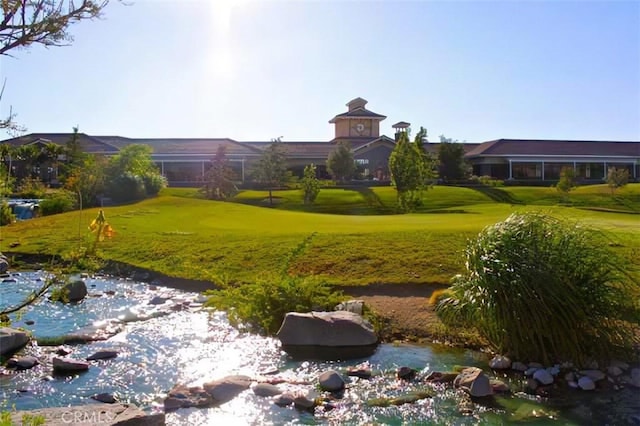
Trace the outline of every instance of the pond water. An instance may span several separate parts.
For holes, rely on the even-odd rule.
[[[262,372],[278,370],[280,375],[294,380],[314,383],[319,373],[329,369],[340,370],[367,360],[373,370],[374,378],[367,380],[352,378],[342,399],[336,400],[332,411],[311,413],[276,406],[267,398],[258,397],[249,389],[227,404],[207,409],[184,409],[167,414],[167,425],[246,424],[453,424],[457,425],[517,423],[535,411],[535,424],[628,424],[640,411],[640,400],[631,390],[586,392],[570,391],[560,397],[547,400],[522,393],[522,379],[518,377],[502,377],[515,392],[511,396],[492,399],[489,403],[470,402],[462,393],[440,385],[434,387],[419,380],[409,383],[396,380],[394,374],[397,367],[406,366],[418,369],[422,375],[432,371],[450,371],[457,365],[487,367],[487,357],[479,352],[433,345],[425,346],[382,344],[374,355],[366,359],[338,362],[294,361],[281,351],[277,340],[239,332],[228,324],[224,313],[205,310],[193,302],[187,310],[165,310],[169,314],[155,317],[158,307],[147,303],[155,296],[171,297],[162,307],[198,301],[198,295],[171,289],[151,287],[143,283],[106,277],[86,278],[89,295],[82,303],[65,305],[42,300],[12,319],[13,325],[31,330],[36,338],[61,336],[87,326],[134,312],[147,315],[150,319],[124,323],[122,331],[108,340],[73,346],[71,357],[82,359],[101,349],[117,349],[120,353],[116,359],[93,362],[88,372],[68,377],[51,377],[51,348],[31,346],[21,352],[38,356],[42,364],[11,376],[0,377],[0,398],[10,407],[25,409],[95,403],[89,396],[105,392],[116,394],[120,401],[133,403],[149,411],[160,411],[167,392],[176,384],[198,384],[233,374],[244,374],[255,377]],[[13,305],[42,283],[44,272],[29,272],[14,276],[15,282],[0,282],[0,306]],[[370,407],[365,403],[371,398],[396,396],[422,389],[436,390],[436,396],[401,406]],[[309,390],[313,385],[282,384],[286,390]]]

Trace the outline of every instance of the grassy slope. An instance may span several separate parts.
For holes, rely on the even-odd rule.
[[[560,216],[570,216],[610,231],[623,245],[616,250],[624,250],[636,264],[640,250],[640,229],[638,216],[580,210],[563,207],[515,206],[490,202],[484,195],[468,189],[437,187],[426,194],[434,209],[450,208],[457,213],[444,213],[397,215],[341,215],[306,213],[284,210],[296,204],[296,190],[277,193],[286,200],[273,209],[262,208],[236,203],[223,203],[198,199],[193,190],[170,190],[181,197],[166,195],[132,205],[105,208],[107,219],[116,230],[116,237],[99,245],[103,257],[155,270],[173,276],[205,280],[226,276],[233,280],[249,281],[257,274],[278,270],[286,254],[311,232],[318,233],[308,250],[292,263],[293,272],[319,275],[336,284],[403,283],[446,283],[453,274],[463,271],[462,252],[466,242],[485,226],[503,219],[512,212],[523,209],[549,209]],[[78,247],[87,234],[86,227],[98,212],[92,209],[30,220],[1,228],[1,249],[7,252],[9,243],[19,241],[21,245],[14,250],[26,253],[63,254]],[[355,206],[366,210],[367,202],[363,194],[334,189],[321,191],[338,210],[345,213]],[[395,199],[391,188],[374,188],[381,205],[368,209],[383,208]],[[263,194],[247,192],[244,198],[263,199]]]

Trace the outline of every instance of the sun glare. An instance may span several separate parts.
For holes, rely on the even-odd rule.
[[[233,44],[232,33],[232,21],[239,11],[249,1],[245,0],[208,0],[209,11],[211,18],[211,39],[208,46],[209,52],[207,56],[207,65],[214,77],[227,80],[232,79],[234,74],[234,67],[235,63],[234,58],[236,50]]]

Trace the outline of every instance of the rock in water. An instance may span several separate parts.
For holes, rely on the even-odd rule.
[[[250,387],[251,383],[251,378],[247,376],[236,375],[234,376],[229,376],[203,384],[204,390],[218,403],[228,402],[240,393]]]
[[[87,288],[85,282],[81,280],[78,280],[65,284],[62,289],[64,295],[65,293],[69,302],[77,302],[81,301],[86,297],[87,293]]]
[[[112,350],[102,350],[104,351],[99,351],[93,354],[86,358],[87,361],[109,359],[114,358],[118,356],[118,351]]]
[[[454,386],[464,390],[474,397],[481,397],[488,396],[493,394],[493,390],[491,386],[489,378],[484,373],[481,369],[473,367],[463,369],[454,381]]]
[[[70,358],[60,358],[54,357],[52,362],[54,372],[61,373],[73,373],[83,371],[89,370],[89,363],[83,361]]]
[[[345,383],[342,377],[336,371],[330,370],[321,374],[318,379],[320,388],[323,390],[333,392],[341,390],[345,388]]]
[[[295,358],[334,360],[358,358],[370,356],[376,350],[378,339],[370,323],[357,314],[345,311],[329,312],[287,313],[279,331],[277,335],[281,342],[283,350]]]
[[[24,346],[28,343],[30,339],[28,335],[23,331],[5,327],[0,328],[0,355],[7,355],[12,353],[16,351]]]

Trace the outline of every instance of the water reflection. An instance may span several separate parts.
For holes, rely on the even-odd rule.
[[[119,351],[118,358],[93,362],[88,372],[67,377],[51,377],[51,348],[33,346],[26,350],[41,360],[41,365],[13,376],[0,378],[0,396],[9,406],[24,409],[93,403],[91,395],[104,392],[115,394],[120,401],[133,403],[149,410],[160,410],[166,393],[176,384],[197,385],[232,374],[242,374],[255,377],[275,369],[280,377],[299,384],[279,384],[282,389],[292,392],[306,392],[313,388],[318,374],[328,369],[340,370],[364,361],[332,362],[301,362],[288,359],[275,339],[240,333],[229,325],[224,313],[203,310],[194,305],[186,310],[173,310],[195,299],[198,295],[165,289],[151,290],[146,284],[109,278],[87,279],[91,296],[79,305],[64,305],[44,300],[33,306],[20,318],[14,317],[14,325],[32,329],[36,337],[50,337],[73,332],[78,328],[121,315],[125,312],[153,316],[158,309],[166,309],[167,315],[123,324],[124,330],[108,340],[73,347],[72,357],[82,359],[99,350],[114,349]],[[463,395],[443,385],[434,387],[419,382],[409,383],[394,379],[394,370],[402,365],[414,368],[425,374],[432,370],[449,371],[456,365],[486,366],[486,356],[474,351],[434,346],[382,345],[368,360],[375,376],[370,380],[350,378],[342,398],[332,401],[333,410],[313,414],[275,406],[268,398],[258,397],[249,389],[222,406],[205,409],[182,409],[167,415],[167,423],[171,425],[264,424],[449,424],[461,425],[510,423],[512,414],[528,400],[519,397],[507,399],[511,404],[508,409],[498,409],[466,401]],[[21,275],[16,283],[1,283],[0,299],[4,305],[12,305],[40,284],[41,272]],[[436,396],[403,406],[369,407],[367,401],[374,398],[398,396],[422,389],[435,389]],[[581,404],[592,404],[594,398],[567,403],[560,418],[537,419],[536,423],[571,424],[571,411]],[[620,409],[640,412],[637,402],[628,397],[626,402],[620,399],[604,402],[601,412]],[[149,301],[159,294],[170,298],[165,305],[149,305]],[[27,320],[35,321],[34,325],[26,325]],[[602,418],[593,413],[590,419]]]

